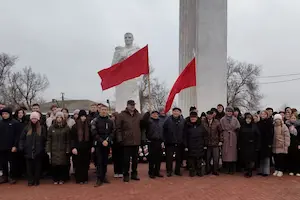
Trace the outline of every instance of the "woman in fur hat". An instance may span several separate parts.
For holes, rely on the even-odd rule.
[[[274,133],[273,148],[273,152],[275,164],[275,172],[272,174],[275,176],[282,177],[283,175],[283,171],[285,168],[285,163],[286,157],[288,153],[288,149],[290,145],[290,134],[289,130],[285,124],[284,123],[281,115],[279,114],[275,114],[274,117]]]
[[[260,120],[257,124],[260,132],[260,149],[258,158],[259,162],[258,175],[264,176],[268,176],[270,173],[270,163],[272,152],[272,147],[274,134],[274,130],[272,118],[269,116],[269,112],[266,110],[260,112]]]
[[[90,129],[89,124],[87,118],[87,114],[85,110],[80,110],[76,123],[72,128],[71,133],[71,147],[74,160],[76,164],[75,176],[76,182],[77,183],[83,184],[87,184],[88,180],[88,173],[90,161],[90,152],[94,152],[94,148],[92,146],[92,141]]]
[[[253,117],[250,113],[246,113],[245,115],[245,119],[241,126],[239,133],[238,142],[238,146],[240,153],[242,162],[245,167],[245,174],[244,174],[246,178],[252,177],[252,172],[257,156],[257,154],[260,148],[260,134],[256,124],[254,122]]]
[[[222,148],[222,161],[226,164],[227,170],[229,174],[234,174],[236,169],[237,153],[237,140],[238,132],[240,128],[240,124],[237,118],[233,116],[234,110],[232,107],[228,106],[225,110],[226,114],[220,121],[223,130],[224,142]]]
[[[40,183],[40,177],[42,169],[42,161],[44,154],[45,145],[46,139],[46,131],[45,127],[40,125],[40,114],[37,112],[32,112],[30,116],[30,121],[28,125],[24,130],[21,136],[19,144],[19,150],[24,153],[26,161],[27,174],[28,186],[34,186],[32,185],[38,186]]]
[[[64,115],[62,112],[57,112],[55,116],[55,119],[50,127],[48,131],[47,140],[46,151],[50,158],[52,167],[52,173],[54,184],[64,184],[68,177],[69,172],[68,171],[68,164],[69,158],[68,160],[68,155],[70,151],[70,130],[65,120]]]

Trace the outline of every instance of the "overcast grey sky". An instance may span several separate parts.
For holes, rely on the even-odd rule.
[[[45,99],[49,100],[60,96],[60,92],[65,92],[66,99],[89,99],[97,101],[113,97],[113,90],[101,92],[100,80],[96,72],[101,69],[107,67],[111,64],[114,48],[118,45],[123,45],[123,33],[132,32],[135,37],[135,43],[141,46],[149,44],[151,62],[155,69],[155,75],[171,87],[178,75],[179,0],[91,0],[87,1],[79,0],[53,0],[49,1],[33,0],[0,0],[0,51],[19,56],[19,61],[15,68],[31,66],[34,70],[47,75],[51,84],[44,95]],[[300,16],[299,12],[300,0],[228,0],[228,55],[239,60],[263,65],[262,76],[296,73],[300,73],[300,39]],[[268,105],[277,108],[286,103],[292,106],[300,108],[298,86],[300,81],[262,85],[261,90],[265,97],[262,102],[262,106]],[[300,77],[300,76],[265,79],[260,79],[261,82],[270,82]]]

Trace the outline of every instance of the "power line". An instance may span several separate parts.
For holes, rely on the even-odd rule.
[[[300,80],[300,78],[296,78],[292,79],[279,81],[267,82],[259,83],[262,84],[274,84],[279,83],[290,82]]]
[[[280,77],[293,76],[300,75],[300,73],[294,73],[292,74],[285,74],[277,75],[265,76],[261,76],[258,78],[273,78]]]

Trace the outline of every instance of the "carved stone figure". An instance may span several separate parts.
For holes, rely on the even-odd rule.
[[[140,110],[139,88],[139,81],[142,79],[139,77],[134,79],[124,82],[116,87],[116,111],[119,112],[123,110],[126,106],[127,99],[128,100],[134,100],[136,104],[136,108],[139,112]],[[112,64],[115,64],[120,62],[124,60],[136,52],[140,49],[138,46],[133,45],[134,38],[132,33],[127,33],[124,35],[125,45],[126,46],[116,46],[114,54]]]

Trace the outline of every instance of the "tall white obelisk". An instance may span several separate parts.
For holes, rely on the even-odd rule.
[[[196,4],[197,0],[180,0],[180,13],[179,42],[179,75],[187,65],[192,59],[195,55],[196,47]],[[179,97],[178,106],[182,109],[184,117],[189,115],[189,110],[190,106],[196,106],[196,87],[191,87],[193,88],[188,88],[184,90],[179,93]]]
[[[180,0],[180,15],[185,12],[192,13],[196,10],[196,13],[193,19],[188,19],[188,23],[194,24],[193,29],[194,30],[186,29],[196,34],[196,38],[190,37],[190,41],[180,41],[180,46],[186,46],[195,44],[196,54],[196,76],[197,84],[195,88],[197,91],[193,94],[187,95],[183,98],[179,98],[179,105],[191,104],[191,98],[195,98],[198,112],[205,112],[220,103],[226,106],[227,92],[227,85],[226,81],[227,73],[227,0]],[[182,58],[191,59],[189,54],[190,50],[183,50],[180,50],[180,65]],[[186,21],[184,20],[180,20],[180,33],[183,31]],[[181,106],[185,113],[187,112],[185,106]],[[189,91],[186,89],[182,95],[182,96]],[[193,34],[189,32],[186,37],[188,37]],[[191,40],[195,40],[194,44]]]

